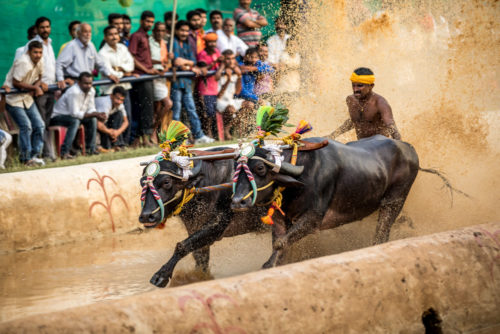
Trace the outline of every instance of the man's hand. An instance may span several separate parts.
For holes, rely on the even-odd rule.
[[[242,74],[241,69],[237,66],[236,65],[233,69],[235,74],[239,76],[243,75]]]
[[[196,76],[200,76],[202,72],[202,70],[201,69],[197,67],[194,67],[190,70],[196,74]]]
[[[35,95],[36,97],[44,95],[44,93],[41,87],[39,86],[37,86],[35,90]]]
[[[119,79],[114,75],[109,75],[108,78],[116,84],[120,83],[119,82]]]
[[[0,87],[3,88],[8,94],[11,90],[11,89],[8,85],[4,85]]]
[[[66,87],[66,83],[63,79],[62,81],[58,81],[57,84],[59,89],[64,90]]]
[[[95,117],[96,117],[98,121],[100,121],[104,123],[107,119],[107,115],[105,113],[99,112],[95,112]]]
[[[230,78],[233,72],[233,69],[231,68],[227,68],[225,71],[226,75]]]
[[[161,73],[156,69],[154,68],[150,68],[152,69],[147,69],[149,70],[145,73],[152,75],[157,75]]]
[[[40,82],[40,86],[43,91],[46,92],[48,91],[48,85],[42,82]]]

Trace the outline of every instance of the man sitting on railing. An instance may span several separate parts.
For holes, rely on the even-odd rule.
[[[45,126],[32,96],[42,96],[48,87],[41,81],[43,70],[43,64],[42,60],[43,48],[42,43],[38,41],[31,41],[28,46],[28,51],[15,61],[6,82],[7,87],[30,91],[28,93],[12,94],[6,96],[6,108],[12,118],[18,126],[20,131],[19,135],[20,151],[19,161],[29,166],[44,165],[44,161],[38,156],[42,153],[43,143],[43,137]]]
[[[67,132],[61,150],[61,159],[72,159],[75,157],[70,152],[70,150],[80,124],[83,124],[85,129],[85,144],[89,154],[98,154],[95,148],[96,133],[97,125],[97,119],[104,122],[106,119],[106,114],[97,112],[95,106],[95,90],[92,86],[93,78],[89,72],[82,72],[79,77],[78,82],[67,90],[55,104],[50,126],[57,125],[67,127]]]

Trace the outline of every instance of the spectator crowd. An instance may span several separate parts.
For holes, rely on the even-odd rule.
[[[268,20],[251,7],[251,0],[240,0],[232,18],[223,18],[223,13],[215,9],[209,13],[210,29],[203,31],[207,21],[207,11],[203,9],[190,10],[184,21],[170,11],[165,13],[161,22],[150,10],[141,13],[139,30],[131,33],[131,18],[125,14],[112,13],[108,17],[108,25],[104,30],[104,39],[97,50],[92,41],[92,25],[74,20],[68,26],[70,40],[55,53],[51,42],[51,18],[41,17],[28,30],[28,43],[16,50],[15,59],[2,86],[7,92],[15,88],[23,92],[3,96],[6,112],[19,128],[18,141],[19,161],[29,166],[43,165],[46,159],[73,159],[85,147],[86,154],[99,154],[104,152],[124,150],[128,147],[151,146],[157,144],[157,132],[168,125],[171,120],[183,120],[190,128],[194,145],[244,136],[248,130],[247,126],[257,107],[270,102],[274,96],[295,96],[300,88],[300,60],[294,36],[290,36],[284,19],[278,16],[274,21],[276,33],[263,42],[261,29],[268,25]],[[0,168],[4,168],[6,153],[5,149],[13,140],[4,128],[0,133]],[[161,75],[173,71],[172,78],[161,77],[151,80],[122,80],[127,77],[139,78],[144,75]],[[61,145],[56,145],[50,130],[63,128],[65,135]],[[94,79],[98,76],[110,80],[110,84],[93,87]],[[192,71],[196,77],[176,77],[176,71]],[[57,85],[57,90],[48,89],[48,85]],[[215,75],[207,75],[207,71],[214,71]],[[78,137],[78,131],[82,131],[84,135]]]

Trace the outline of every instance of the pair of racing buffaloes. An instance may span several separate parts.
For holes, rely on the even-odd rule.
[[[287,124],[288,111],[284,106],[260,107],[257,113],[257,138],[237,149],[222,147],[206,150],[190,150],[184,143],[190,131],[182,123],[174,121],[159,135],[162,151],[145,167],[141,181],[142,190],[142,208],[139,219],[146,228],[162,227],[169,216],[180,215],[190,236],[177,244],[173,255],[149,281],[157,287],[165,287],[171,279],[176,263],[192,252],[198,269],[209,272],[210,245],[221,238],[265,230],[270,225],[272,230],[273,252],[263,269],[283,264],[287,249],[295,242],[315,231],[334,228],[364,218],[379,209],[379,215],[374,240],[374,245],[388,241],[391,227],[400,213],[419,170],[440,176],[451,191],[455,190],[437,170],[420,168],[418,156],[412,145],[401,140],[389,106],[384,98],[372,92],[374,78],[373,73],[358,69],[351,76],[354,94],[346,98],[351,118],[330,136],[334,137],[354,127],[359,140],[345,144],[321,137],[314,137],[301,141],[301,136],[313,128],[308,122],[301,121],[294,132],[278,141],[266,142],[265,138],[278,135]]]

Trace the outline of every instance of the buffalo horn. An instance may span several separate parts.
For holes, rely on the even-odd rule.
[[[193,177],[196,177],[199,173],[201,170],[202,163],[200,162],[197,164],[195,164],[192,170],[192,173]]]
[[[297,166],[286,162],[282,162],[281,164],[280,173],[289,175],[290,176],[298,177],[299,176],[303,173],[304,167],[305,166]]]

